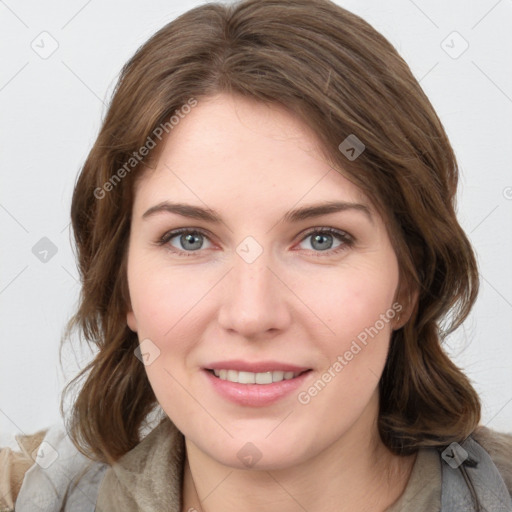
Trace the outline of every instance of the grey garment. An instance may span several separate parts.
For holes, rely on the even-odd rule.
[[[442,512],[512,512],[512,499],[500,473],[485,449],[470,436],[463,444],[453,443],[441,453],[442,465]]]
[[[37,452],[33,454],[35,463],[26,473],[15,504],[15,512],[95,512],[97,497],[100,483],[103,479],[107,465],[91,461],[79,452],[68,437],[63,427],[59,425],[53,427],[48,430]]]
[[[420,449],[404,493],[386,512],[512,512],[512,499],[501,475],[488,453],[480,444],[470,437],[460,445],[454,442],[444,450],[425,448]]]

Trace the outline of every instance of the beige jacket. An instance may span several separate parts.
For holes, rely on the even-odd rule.
[[[36,453],[46,433],[46,429],[31,435],[21,435],[15,437],[21,451],[14,451],[9,448],[4,448],[0,449],[0,512],[6,512],[14,510],[14,504],[19,491],[26,471],[34,464]]]

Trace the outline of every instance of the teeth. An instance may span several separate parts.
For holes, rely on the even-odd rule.
[[[279,382],[283,380],[288,380],[297,377],[300,373],[277,371],[256,373],[243,371],[220,369],[222,370],[213,370],[213,373],[222,380],[227,380],[234,383],[251,384],[270,384],[275,382]]]

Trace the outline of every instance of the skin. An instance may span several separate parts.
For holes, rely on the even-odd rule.
[[[162,409],[185,436],[187,456],[183,485],[183,510],[229,511],[382,511],[398,499],[406,485],[415,457],[396,457],[383,445],[377,430],[378,406],[378,382],[386,360],[391,332],[405,323],[409,315],[404,304],[399,324],[395,315],[308,404],[298,403],[298,392],[307,391],[350,346],[359,334],[389,311],[398,298],[399,268],[384,222],[361,191],[339,172],[331,168],[320,155],[314,133],[284,109],[224,94],[201,100],[172,131],[159,155],[157,166],[143,175],[136,187],[128,252],[128,280],[131,303],[127,316],[128,327],[137,332],[139,341],[147,339],[161,352],[145,369]],[[234,404],[216,393],[201,369],[210,362],[228,359],[281,361],[313,369],[301,388],[269,406],[255,407]],[[331,200],[362,204],[369,209],[371,218],[361,210],[351,209],[291,223],[279,221],[288,210]],[[141,218],[145,211],[165,200],[214,209],[224,221],[217,224],[164,212]],[[180,228],[202,229],[206,233],[188,243],[178,234],[161,246],[156,243],[165,233]],[[250,235],[264,251],[250,264],[235,250]],[[261,460],[248,469],[236,454],[249,441],[261,452]],[[350,234],[351,243],[332,235],[317,245],[313,228],[328,227]]]

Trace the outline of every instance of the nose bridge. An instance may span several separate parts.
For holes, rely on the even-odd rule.
[[[223,291],[221,308],[219,314],[219,322],[225,329],[234,330],[245,336],[252,336],[273,329],[282,329],[287,321],[286,302],[283,285],[271,269],[272,265],[269,251],[262,250],[258,255],[254,246],[240,244],[234,257],[233,267],[227,278]]]

